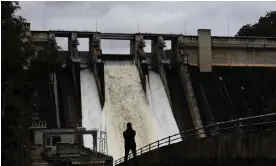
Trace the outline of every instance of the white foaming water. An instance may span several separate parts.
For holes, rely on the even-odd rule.
[[[99,131],[102,123],[101,119],[102,113],[102,109],[100,101],[98,92],[97,87],[93,73],[92,73],[87,69],[85,70],[81,70],[80,75],[81,89],[82,109],[82,126],[86,128],[88,130],[97,128]],[[91,135],[85,135],[83,136],[84,142],[84,146],[91,148],[93,147],[93,142],[92,144],[93,139]]]
[[[155,116],[153,105],[151,93],[150,89],[149,80],[147,75],[145,75],[146,79],[146,93],[147,99],[149,103],[149,110],[151,114],[151,115],[154,119],[155,124],[157,127],[157,139],[159,140],[165,137],[164,136],[164,135],[162,131],[162,127],[161,129],[159,125],[158,127],[157,118]]]
[[[149,106],[141,84],[140,78],[137,69],[135,65],[127,65],[123,66],[111,65],[105,65],[105,103],[103,111],[103,124],[105,124],[107,131],[107,135],[108,149],[109,155],[112,155],[114,159],[124,156],[124,144],[123,131],[125,131],[127,122],[131,122],[136,133],[136,139],[137,149],[157,140],[157,132],[155,124],[152,116],[149,111]]]
[[[146,89],[151,93],[146,93],[148,94],[148,98],[150,98],[150,107],[158,127],[161,132],[159,135],[160,138],[164,138],[174,134],[180,133],[178,128],[174,117],[172,111],[166,92],[162,81],[159,75],[159,74],[156,73],[152,71],[149,71],[149,88]]]

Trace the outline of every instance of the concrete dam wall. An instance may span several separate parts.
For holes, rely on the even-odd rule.
[[[172,70],[166,69],[166,75],[170,92],[172,104],[172,108],[175,119],[179,129],[179,131],[182,131],[192,129],[194,128],[194,126],[191,115],[189,111],[189,107],[188,105],[186,96],[183,88],[181,84],[181,80],[178,71],[175,69],[170,69]]]
[[[46,95],[44,99],[55,101],[55,112],[51,111],[51,116],[56,115],[57,122],[50,125],[66,128],[81,126],[91,129],[106,130],[107,134],[106,140],[108,153],[116,159],[124,155],[123,134],[127,122],[132,122],[136,132],[137,148],[167,136],[178,133],[180,131],[198,128],[202,126],[233,119],[262,114],[275,111],[268,104],[275,96],[276,83],[275,76],[275,58],[271,58],[275,50],[275,40],[263,39],[249,39],[222,37],[211,37],[211,30],[198,30],[198,36],[147,35],[143,38],[142,34],[95,34],[88,32],[49,32],[53,35],[67,35],[69,39],[68,51],[61,52],[65,66],[58,68],[56,72],[57,84],[55,100]],[[225,136],[210,138],[188,140],[166,147],[148,153],[148,157],[139,156],[143,161],[142,165],[169,165],[163,159],[171,158],[177,161],[186,161],[190,164],[200,158],[198,164],[208,163],[213,164],[209,159],[214,158],[229,160],[229,156],[242,157],[251,156],[250,150],[256,156],[261,158],[257,152],[263,149],[252,144],[266,145],[264,138],[272,145],[269,137],[275,138],[275,135],[254,136],[250,135],[239,135],[237,136]],[[119,37],[124,40],[130,40],[130,55],[103,55],[101,49],[100,37],[115,39]],[[78,51],[78,37],[89,37],[89,52]],[[152,40],[152,50],[148,57],[142,48],[145,47],[144,39],[148,40]],[[164,49],[166,40],[172,40],[172,46],[171,55],[166,55]],[[92,149],[92,138],[84,137],[84,145]],[[195,135],[202,137],[209,134],[202,129]],[[251,66],[266,66],[268,69],[253,67]],[[37,38],[41,34],[48,35],[43,32],[37,32]],[[51,122],[51,118],[47,117],[47,121]],[[46,116],[47,110],[43,110]],[[98,136],[97,140],[103,140]]]
[[[67,69],[61,68],[59,68],[57,72],[58,91],[59,103],[60,118],[61,126],[62,127],[66,128],[75,127],[80,123],[81,114],[80,101],[80,96],[76,90],[76,89],[80,90],[77,88],[75,88],[72,72]]]
[[[182,131],[195,128],[195,126],[187,99],[187,93],[184,89],[180,75],[183,74],[173,67],[164,67],[163,75],[155,73],[159,81],[153,79],[151,70],[144,74],[147,81],[147,85],[145,89],[142,88],[142,82],[136,66],[123,61],[119,62],[105,61],[105,67],[117,66],[118,72],[114,73],[115,68],[98,73],[100,77],[105,77],[104,81],[104,85],[99,84],[105,91],[106,100],[108,99],[109,104],[105,101],[103,105],[100,98],[98,80],[90,69],[70,68],[58,68],[56,73],[57,79],[57,84],[59,112],[61,127],[75,127],[81,124],[88,129],[96,128],[101,130],[108,126],[112,126],[116,123],[117,129],[107,128],[109,134],[107,140],[114,140],[113,137],[118,137],[116,141],[111,143],[108,141],[109,149],[115,144],[117,146],[113,152],[117,158],[123,156],[123,142],[122,133],[128,120],[132,122],[131,118],[136,116],[137,112],[134,114],[126,115],[127,118],[123,121],[121,115],[134,108],[134,106],[127,106],[125,102],[130,98],[135,99],[142,94],[145,106],[139,105],[136,110],[142,109],[139,123],[136,119],[132,121],[137,124],[133,127],[138,129],[139,136],[143,137],[143,130],[139,128],[141,123],[145,123],[149,118],[154,129],[147,132],[155,135],[149,137],[139,145],[140,147],[154,141]],[[237,67],[233,68],[221,67],[215,67],[212,72],[200,72],[198,66],[188,66],[188,70],[190,71],[195,94],[203,124],[205,125],[237,118],[268,113],[265,102],[273,97],[275,89],[275,68],[251,68]],[[134,95],[130,97],[123,91],[133,85],[139,85],[140,91],[128,91]],[[92,138],[86,137],[84,142],[86,146],[91,148]],[[115,120],[114,116],[110,116],[110,110],[118,110],[117,115],[119,120]],[[103,118],[104,107],[109,108],[109,121],[107,117]],[[161,77],[166,77],[166,81],[169,92],[168,94]],[[126,69],[122,73],[119,68],[123,69],[127,65],[132,65],[132,69]],[[47,118],[48,122],[53,121],[52,126],[56,126],[55,118]],[[127,70],[133,77],[124,79],[126,71]],[[57,116],[56,112],[52,111],[46,116]],[[54,102],[49,96],[45,95],[48,101]],[[108,93],[113,87],[112,98]],[[117,79],[119,80],[116,87],[113,85]],[[117,102],[116,96],[120,98],[120,102]],[[106,77],[110,72],[114,74]],[[54,103],[47,106],[54,107]],[[242,78],[238,75],[244,73]],[[169,102],[168,95],[171,99],[171,103]],[[47,79],[41,82],[46,83]],[[109,78],[109,83],[105,81]],[[114,100],[110,105],[111,99]],[[47,112],[46,109],[43,113]]]
[[[241,118],[249,116],[254,116],[271,112],[275,112],[275,110],[269,109],[267,101],[275,99],[276,82],[276,78],[275,76],[276,72],[275,68],[245,67],[214,67],[212,72],[200,72],[198,67],[194,66],[189,66],[191,76],[194,81],[193,85],[196,93],[196,97],[201,111],[203,122],[207,124]]]

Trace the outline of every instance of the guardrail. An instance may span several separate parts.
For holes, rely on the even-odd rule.
[[[185,138],[189,137],[198,136],[200,130],[204,129],[206,136],[207,137],[211,137],[220,134],[243,133],[241,132],[257,131],[265,129],[274,130],[276,129],[276,112],[268,114],[249,117],[232,120],[229,121],[219,122],[199,128],[183,131],[179,133],[170,136],[159,140],[149,144],[137,150],[137,156],[155,149],[172,144],[183,141],[185,141]],[[124,162],[124,157],[121,157],[112,164],[116,165],[120,164]],[[133,158],[133,154],[131,152],[128,159]]]

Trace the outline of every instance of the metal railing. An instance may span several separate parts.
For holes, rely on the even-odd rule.
[[[158,148],[176,143],[183,141],[188,137],[193,137],[193,136],[199,139],[198,135],[200,130],[201,132],[203,128],[207,137],[210,137],[221,134],[228,134],[245,132],[252,131],[259,131],[264,129],[275,130],[276,128],[276,112],[268,114],[236,119],[228,121],[220,122],[213,124],[194,129],[184,131],[159,140],[149,144],[137,150],[137,156]],[[122,157],[117,160],[115,160],[113,164],[116,165],[120,164],[124,162],[124,157]],[[128,160],[129,159],[133,158],[133,154],[131,152],[129,156]],[[269,118],[273,119],[274,120],[269,120]]]

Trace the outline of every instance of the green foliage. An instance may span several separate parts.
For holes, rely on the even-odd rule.
[[[1,8],[2,15],[1,20],[2,39],[1,40],[6,42],[2,42],[2,74],[4,74],[4,78],[8,75],[18,71],[19,69],[20,71],[20,64],[25,61],[23,60],[25,59],[23,54],[24,54],[23,44],[22,40],[25,35],[24,30],[24,25],[25,21],[23,18],[15,16],[14,13],[16,10],[20,9],[17,2],[0,2],[2,3]]]
[[[5,165],[17,166],[22,165],[21,161],[23,145],[22,140],[24,137],[24,143],[28,148],[28,130],[30,113],[37,109],[36,104],[39,103],[38,98],[37,88],[43,88],[37,86],[37,80],[49,75],[49,73],[55,71],[57,52],[57,45],[45,45],[44,50],[37,53],[35,53],[35,49],[28,35],[29,29],[28,25],[25,19],[20,16],[15,15],[16,10],[20,10],[19,2],[12,2],[6,1],[1,3],[1,11],[2,49],[1,54],[2,60],[2,85],[1,89],[2,95],[2,154],[2,164]],[[24,166],[28,158],[29,157],[24,157]],[[23,69],[24,66],[28,66],[28,70]],[[28,153],[24,150],[23,152],[24,156]]]
[[[264,17],[260,17],[259,22],[252,25],[248,24],[245,25],[238,31],[237,36],[254,36],[271,37],[276,37],[276,30],[275,32],[276,26],[276,11],[271,11],[273,12],[268,12]]]

